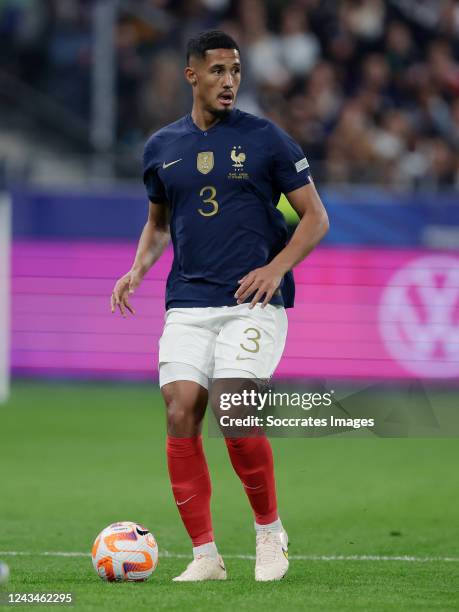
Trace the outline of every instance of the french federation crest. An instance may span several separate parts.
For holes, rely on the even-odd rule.
[[[243,165],[246,160],[246,155],[245,153],[241,151],[241,146],[234,146],[231,151],[231,160],[234,162],[233,167],[236,169],[243,169]]]
[[[199,172],[203,174],[207,174],[213,169],[214,165],[214,155],[212,151],[202,152],[198,153],[197,158],[197,168]]]

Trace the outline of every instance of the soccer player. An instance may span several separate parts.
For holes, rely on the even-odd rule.
[[[271,121],[235,109],[235,102],[241,78],[241,63],[238,43],[221,31],[210,31],[188,41],[185,75],[194,95],[191,113],[154,133],[146,143],[144,154],[144,181],[149,200],[149,211],[132,268],[116,282],[111,298],[111,312],[134,313],[129,298],[172,239],[174,261],[167,281],[165,326],[159,345],[159,382],[167,410],[167,461],[173,493],[180,515],[193,544],[193,560],[175,581],[226,580],[226,570],[214,540],[210,508],[211,484],[201,439],[201,425],[207,404],[209,379],[269,379],[281,358],[287,334],[286,308],[293,307],[294,295],[292,268],[312,251],[328,230],[328,216],[313,184],[305,155],[297,143]],[[266,436],[225,438],[230,460],[243,485],[254,514],[256,535],[256,581],[280,580],[288,570],[287,536],[278,514],[272,452]],[[301,219],[288,243],[286,223],[275,205],[283,192]]]

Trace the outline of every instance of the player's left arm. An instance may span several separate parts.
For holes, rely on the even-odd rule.
[[[278,288],[285,273],[307,257],[310,253],[326,234],[329,228],[329,222],[327,213],[313,182],[285,194],[288,200],[300,218],[300,221],[295,230],[290,241],[269,264],[251,271],[239,281],[240,286],[235,295],[239,305],[252,295],[250,309],[262,300],[262,307],[267,305]]]

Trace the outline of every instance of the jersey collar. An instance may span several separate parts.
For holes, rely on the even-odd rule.
[[[207,134],[213,132],[219,128],[220,126],[232,124],[235,121],[237,113],[237,109],[232,109],[227,117],[219,121],[206,131],[200,129],[194,122],[189,112],[186,116],[186,121],[187,125],[192,132],[197,133],[202,135]]]

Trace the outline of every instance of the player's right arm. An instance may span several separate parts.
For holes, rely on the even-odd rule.
[[[167,203],[154,203],[150,201],[147,221],[144,227],[140,237],[135,258],[131,269],[116,282],[111,297],[111,310],[112,314],[118,308],[122,316],[126,316],[126,311],[136,314],[129,301],[129,295],[135,291],[142,281],[144,276],[159,258],[167,246],[170,240],[169,221],[169,209]]]

